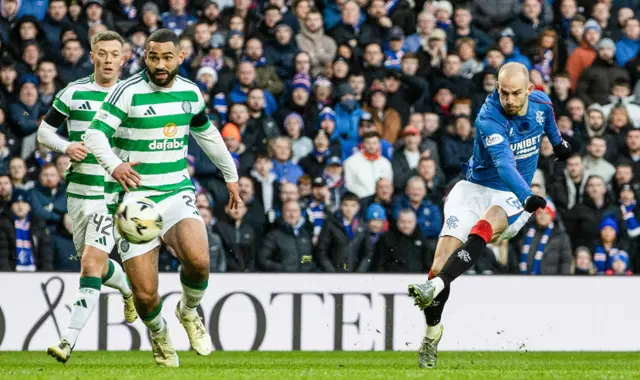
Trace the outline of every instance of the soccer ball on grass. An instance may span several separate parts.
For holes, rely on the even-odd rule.
[[[157,237],[160,233],[163,225],[162,217],[158,211],[157,206],[154,202],[146,198],[128,200],[120,204],[116,213],[116,227],[120,235],[128,241],[134,244],[142,244],[150,241]]]

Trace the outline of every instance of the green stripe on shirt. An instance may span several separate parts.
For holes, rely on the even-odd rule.
[[[173,92],[156,92],[140,94],[134,94],[132,97],[132,101],[131,106],[153,105],[156,104],[171,103],[187,101],[190,102],[197,102],[198,100],[197,94],[193,91],[177,91]]]
[[[72,100],[83,100],[98,101],[102,102],[106,97],[108,93],[107,92],[89,91],[75,91],[72,96]]]
[[[164,128],[168,124],[172,123],[178,126],[182,126],[189,125],[193,115],[191,114],[174,114],[176,115],[153,116],[133,117],[129,117],[128,123],[122,125],[122,127],[133,129],[153,129]]]
[[[69,116],[70,120],[79,121],[90,122],[92,121],[94,117],[96,112],[95,111],[75,110],[71,110]]]

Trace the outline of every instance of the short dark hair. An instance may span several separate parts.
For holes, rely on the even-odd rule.
[[[380,137],[380,136],[377,132],[371,131],[373,132],[368,132],[363,134],[362,138],[362,142],[363,141],[370,138],[374,138],[374,137],[379,139]]]
[[[37,70],[39,70],[42,64],[47,63],[53,64],[57,71],[57,65],[55,61],[51,59],[47,58],[42,58],[44,59],[40,59],[37,65]]]
[[[63,42],[63,43],[62,47],[64,48],[70,43],[77,42],[82,48],[82,44],[80,40],[75,38],[71,38]]]
[[[159,29],[151,34],[147,39],[145,45],[145,49],[148,49],[150,42],[162,43],[171,42],[175,47],[179,46],[179,38],[176,33],[168,29]]]
[[[570,159],[577,157],[580,158],[581,162],[583,160],[582,155],[578,152],[573,152],[575,153],[571,153],[567,158],[567,162]]]
[[[349,201],[354,201],[359,203],[360,201],[359,197],[355,194],[351,192],[347,192],[341,199],[341,204],[346,202]]]
[[[263,12],[264,12],[265,15],[268,11],[272,10],[275,10],[279,12],[281,12],[280,8],[277,6],[273,4],[270,4],[266,6]]]
[[[631,88],[631,84],[630,83],[627,79],[623,78],[616,78],[613,82],[611,86],[611,89],[616,88],[614,87],[622,86],[630,89]]]
[[[552,75],[552,77],[553,79],[558,78],[564,78],[569,79],[569,76],[567,72],[561,71],[563,72],[558,72]]]

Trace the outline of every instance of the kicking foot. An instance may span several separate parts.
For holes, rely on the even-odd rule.
[[[438,336],[434,339],[427,338],[426,332],[420,349],[418,353],[418,360],[420,368],[435,368],[437,361],[438,349],[438,345],[442,337],[443,331],[443,326],[441,326]]]
[[[193,315],[182,316],[180,312],[180,303],[178,303],[176,309],[175,314],[178,319],[185,329],[189,338],[191,346],[199,355],[206,356],[210,354],[212,350],[212,344],[210,335],[207,332],[200,316],[196,313],[192,314]]]
[[[137,314],[132,294],[127,297],[123,296],[124,308],[124,314],[126,322],[131,323],[133,323],[137,318]]]
[[[62,363],[66,363],[70,357],[72,352],[72,348],[69,341],[63,338],[59,342],[52,346],[47,349],[47,354],[55,358],[58,362]]]
[[[179,367],[179,358],[173,346],[168,333],[168,329],[165,321],[165,327],[156,333],[151,332],[151,341],[154,358],[158,366],[165,367]]]
[[[420,310],[426,309],[433,301],[435,297],[435,288],[431,281],[429,280],[424,283],[418,284],[412,284],[408,286],[408,291],[410,297],[414,298],[414,305],[418,306]]]

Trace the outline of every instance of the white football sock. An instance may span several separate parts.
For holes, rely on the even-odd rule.
[[[127,281],[126,275],[124,271],[120,265],[115,261],[110,258],[108,262],[109,268],[107,274],[102,278],[103,285],[113,288],[119,291],[125,297],[129,297],[132,293]]]
[[[208,281],[199,284],[193,283],[187,280],[181,271],[180,276],[182,288],[182,295],[180,305],[180,312],[181,316],[187,316],[196,314],[197,307],[204,295],[208,284]]]
[[[152,333],[157,333],[161,331],[165,326],[165,322],[161,314],[162,306],[162,302],[156,307],[156,308],[148,317],[142,318],[143,322]]]
[[[97,277],[80,277],[80,287],[73,305],[67,330],[63,335],[70,343],[72,347],[74,346],[82,329],[85,325],[99,300],[101,284],[101,279]]]
[[[439,324],[433,326],[429,326],[427,325],[425,332],[426,337],[430,339],[436,339],[440,333],[441,326],[441,322],[437,323]]]
[[[434,298],[438,296],[443,289],[444,289],[445,285],[442,279],[438,277],[433,278],[435,279],[430,280],[432,284],[435,288],[434,294]]]

